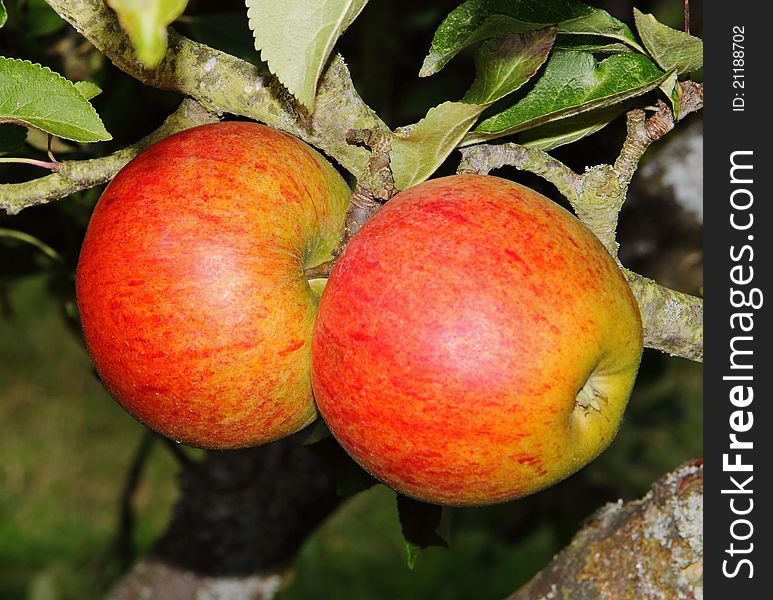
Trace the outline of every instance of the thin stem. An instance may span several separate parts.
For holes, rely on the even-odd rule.
[[[0,237],[4,237],[14,239],[33,245],[54,261],[62,262],[62,259],[58,252],[37,238],[26,233],[16,230],[4,228],[0,228]]]
[[[55,157],[52,150],[53,137],[50,133],[48,136],[47,143],[47,154],[51,161],[58,164],[58,162]]]
[[[305,269],[304,273],[307,280],[326,278],[328,278],[336,262],[335,258],[310,268]]]
[[[54,172],[59,172],[61,167],[59,163],[54,160],[50,161],[43,161],[35,159],[23,158],[0,158],[0,163],[19,163],[32,165],[48,169]]]
[[[690,32],[690,17],[689,0],[684,0],[684,31],[689,34]]]

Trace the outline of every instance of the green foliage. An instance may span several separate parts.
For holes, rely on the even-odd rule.
[[[0,0],[0,27],[2,27],[5,23],[7,19],[7,12],[2,0]]]
[[[470,44],[508,32],[520,32],[543,28],[552,25],[558,25],[560,34],[593,35],[619,40],[636,49],[640,49],[628,26],[600,9],[591,7],[574,0],[558,0],[551,2],[540,0],[468,0],[449,14],[435,33],[430,49],[419,74],[426,77],[440,71],[457,53]]]
[[[408,565],[410,569],[414,569],[420,550],[435,546],[448,547],[450,539],[451,508],[424,503],[397,493],[397,508],[402,532],[406,545]]]
[[[649,54],[660,67],[666,71],[676,70],[677,74],[683,74],[699,69],[703,63],[703,44],[702,40],[685,32],[673,29],[658,22],[653,15],[643,13],[634,7],[634,14],[637,30]]]
[[[555,120],[575,115],[587,111],[615,105],[658,87],[665,77],[664,73],[646,57],[637,53],[629,53],[613,55],[599,62],[590,52],[561,51],[554,53],[546,66],[543,74],[529,93],[513,106],[486,118],[465,139],[462,144],[470,144],[508,135]]]
[[[60,600],[97,600],[104,585],[114,578],[121,559],[110,548],[117,532],[119,501],[132,454],[145,429],[114,403],[92,372],[88,357],[77,336],[67,329],[60,310],[69,305],[68,273],[51,270],[57,265],[33,249],[36,260],[46,274],[23,278],[10,287],[7,269],[12,266],[1,259],[0,280],[0,428],[0,452],[4,458],[0,474],[0,599],[56,598]],[[138,524],[130,541],[132,554],[144,552],[162,530],[168,520],[176,491],[176,463],[158,444],[152,452],[133,503],[138,513]],[[18,264],[26,249],[7,246],[0,240],[0,255]],[[60,211],[47,211],[50,218],[56,217],[60,229],[71,221]],[[47,243],[63,249],[47,238]]]
[[[175,19],[181,15],[187,6],[188,0],[107,0],[108,5],[118,14],[119,21],[131,40],[138,58],[146,67],[151,68],[157,66],[166,54],[167,42],[167,34],[166,29]]]
[[[332,49],[340,36],[359,14],[368,0],[285,0],[278,2],[271,0],[246,0],[250,28],[254,33],[256,50],[260,51],[262,59],[285,87],[293,95],[311,112],[314,108],[317,83]]]
[[[538,148],[545,151],[551,150],[564,145],[570,144],[599,131],[606,126],[625,111],[624,107],[620,105],[611,106],[552,121],[540,126],[528,129],[520,136],[518,141],[521,145]]]
[[[555,28],[551,27],[531,32],[507,34],[481,44],[476,54],[476,78],[461,102],[446,102],[430,110],[424,119],[414,126],[403,129],[393,142],[390,160],[396,188],[404,189],[427,179],[440,165],[472,127],[479,116],[488,106],[520,88],[534,75],[547,58],[556,35]]]
[[[98,95],[102,92],[101,88],[94,83],[89,81],[79,81],[74,83],[76,88],[86,100],[90,100]]]
[[[80,142],[93,142],[111,139],[96,111],[73,83],[46,67],[24,60],[0,57],[0,123],[9,122],[36,127],[50,134]]]

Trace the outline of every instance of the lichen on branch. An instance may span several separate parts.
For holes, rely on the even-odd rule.
[[[599,598],[614,598],[620,600],[635,600],[653,598],[698,598],[702,596],[703,568],[703,467],[701,461],[693,461],[679,467],[656,482],[645,498],[627,503],[609,504],[594,515],[575,536],[571,543],[556,556],[551,563],[525,586],[512,595],[507,600],[529,600],[539,598],[570,598],[574,600],[595,600]]]
[[[374,112],[366,105],[354,88],[348,69],[341,56],[337,54],[330,59],[318,85],[314,114],[310,114],[294,100],[264,66],[258,66],[189,39],[170,29],[166,56],[156,68],[147,69],[138,61],[128,37],[123,31],[114,12],[101,0],[46,0],[48,4],[119,68],[146,85],[177,92],[195,99],[209,110],[248,117],[289,133],[324,151],[356,177],[363,171],[370,155],[367,148],[347,143],[345,134],[352,129],[387,128]]]

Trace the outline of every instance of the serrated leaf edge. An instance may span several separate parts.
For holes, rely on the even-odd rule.
[[[86,103],[91,112],[102,126],[108,137],[96,140],[82,139],[64,136],[57,134],[51,134],[62,138],[84,143],[91,143],[95,141],[107,141],[113,138],[105,128],[101,118],[91,103],[83,95],[78,89],[73,82],[50,68],[39,63],[34,63],[26,59],[22,59],[11,57],[0,56],[0,61],[6,60],[18,63],[23,63],[52,74],[70,86]],[[30,122],[17,119],[7,118],[0,117],[0,122],[9,122],[27,125],[40,129],[47,133],[51,133]],[[88,133],[95,133],[81,127],[71,125],[65,122],[52,119],[47,119],[51,122],[66,125],[74,129]]]

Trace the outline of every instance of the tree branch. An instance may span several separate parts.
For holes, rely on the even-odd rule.
[[[23,183],[9,184],[0,184],[0,208],[8,214],[13,215],[28,207],[47,203],[106,182],[112,179],[118,171],[141,151],[153,143],[174,133],[194,126],[217,121],[217,117],[192,100],[186,98],[158,129],[135,144],[105,157],[87,160],[61,162],[59,172]]]
[[[644,332],[644,347],[656,349],[674,356],[679,356],[698,362],[703,362],[703,299],[676,291],[662,286],[636,273],[623,269],[624,274],[639,306]]]
[[[360,176],[371,154],[366,148],[347,144],[346,135],[350,129],[389,129],[363,101],[353,86],[349,72],[341,56],[337,54],[332,57],[319,83],[315,104],[317,109],[311,115],[290,96],[264,66],[257,66],[189,39],[170,29],[167,54],[157,68],[147,70],[137,60],[129,40],[121,28],[114,12],[101,0],[45,0],[55,11],[72,25],[119,68],[146,85],[177,92],[195,99],[212,111],[249,117],[291,134],[324,151],[355,176]]]
[[[558,160],[541,150],[511,143],[497,145],[480,144],[460,149],[462,156],[457,172],[461,174],[468,173],[487,174],[492,170],[508,165],[514,166],[519,169],[537,174],[556,186],[559,192],[572,203],[578,200],[581,188],[581,177]]]
[[[701,598],[703,569],[703,468],[701,460],[681,466],[656,482],[649,493],[642,499],[626,503],[609,504],[594,515],[566,548],[559,553],[550,564],[526,585],[507,600],[529,600],[537,598],[569,598],[573,600],[683,598]]]

